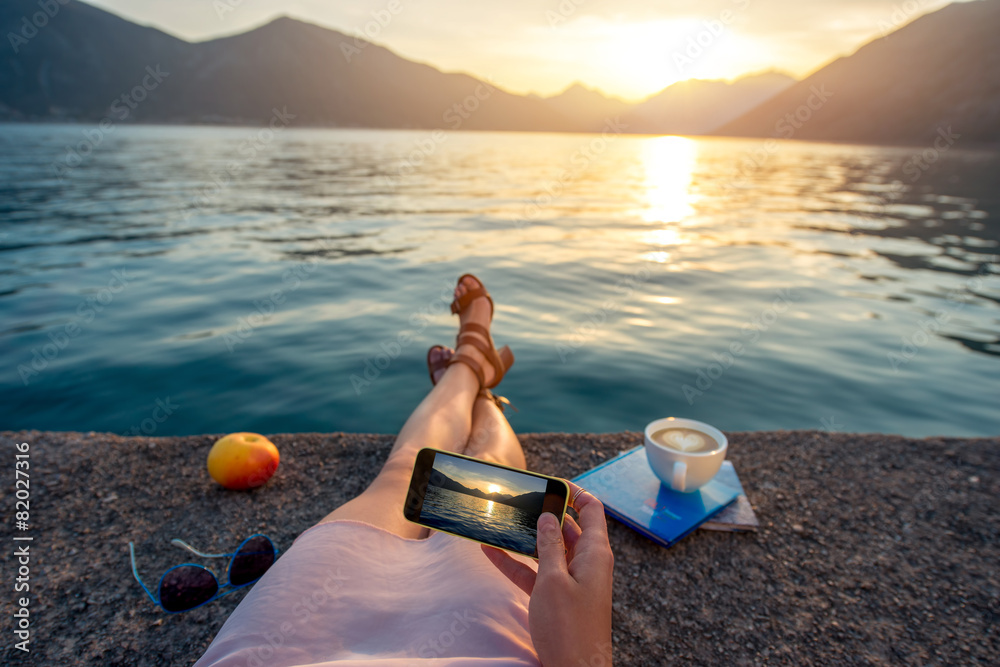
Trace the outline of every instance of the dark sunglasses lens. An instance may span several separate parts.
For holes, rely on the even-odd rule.
[[[161,582],[159,592],[161,605],[167,610],[173,612],[184,611],[195,607],[211,599],[216,593],[218,589],[218,584],[214,575],[209,571],[201,567],[190,565],[185,565],[173,568],[165,574]]]
[[[266,536],[254,536],[245,542],[240,548],[233,559],[230,572],[230,583],[235,586],[243,585],[259,579],[274,562],[274,546]]]

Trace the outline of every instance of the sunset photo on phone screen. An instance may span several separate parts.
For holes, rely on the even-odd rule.
[[[535,553],[537,520],[542,512],[547,484],[546,479],[441,453],[436,453],[420,516],[421,523],[506,549],[528,554]]]

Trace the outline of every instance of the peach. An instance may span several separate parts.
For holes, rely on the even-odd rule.
[[[213,479],[227,489],[243,490],[261,486],[273,475],[279,464],[280,457],[277,447],[264,436],[253,433],[240,432],[227,435],[215,442],[209,453],[207,463],[209,473]]]

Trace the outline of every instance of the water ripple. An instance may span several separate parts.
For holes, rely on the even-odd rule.
[[[726,429],[820,428],[831,415],[849,431],[996,435],[1000,342],[1000,157],[994,152],[951,149],[914,183],[901,169],[913,150],[786,142],[755,170],[746,168],[757,141],[621,136],[586,164],[573,159],[588,136],[504,133],[453,133],[417,166],[409,161],[422,132],[287,129],[249,161],[238,150],[252,130],[237,128],[122,127],[60,180],[51,169],[86,127],[1,125],[0,300],[5,374],[0,379],[0,427],[125,431],[149,416],[157,400],[169,396],[182,407],[155,434],[237,431],[395,431],[428,388],[423,353],[429,345],[455,339],[447,296],[457,275],[470,269],[484,277],[496,299],[494,337],[513,346],[519,361],[501,388],[522,410],[511,417],[517,431],[639,430],[648,420],[670,414],[700,418]]]

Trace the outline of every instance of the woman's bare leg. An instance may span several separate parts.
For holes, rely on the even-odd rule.
[[[404,502],[416,454],[421,448],[429,446],[461,453],[465,450],[471,433],[473,406],[480,388],[477,376],[466,364],[457,363],[448,367],[429,394],[423,399],[404,424],[379,474],[364,492],[327,515],[321,522],[348,519],[370,523],[405,537],[420,538],[428,535],[428,530],[406,520],[403,515]],[[488,327],[490,322],[490,304],[484,297],[474,300],[462,313],[461,322],[472,321]],[[477,348],[471,345],[463,345],[457,351],[479,360],[488,384],[494,376],[494,371]],[[456,289],[456,296],[474,287],[475,283],[471,282]]]
[[[494,402],[483,398],[478,398],[475,402],[472,415],[471,431],[466,449],[462,453],[471,456],[522,469],[526,467],[526,463],[523,450],[517,437],[504,415]]]

